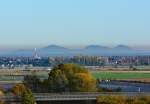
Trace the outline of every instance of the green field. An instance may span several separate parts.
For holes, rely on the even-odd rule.
[[[113,69],[130,69],[130,67],[128,66],[123,66],[117,65],[119,66],[104,66],[104,68]],[[150,65],[144,65],[142,66],[134,66],[132,67],[138,70],[150,70]]]
[[[124,71],[118,70],[120,71],[116,70],[118,71],[91,71],[91,73],[95,78],[102,79],[115,79],[113,80],[118,79],[131,79],[136,78],[134,79],[139,78],[150,78],[150,71],[130,71],[130,72],[126,70],[127,71],[122,72]],[[0,75],[1,73],[0,77],[0,81],[21,81],[24,79],[22,78],[24,74],[29,74],[29,75],[31,74],[36,75],[40,78],[43,79],[47,79],[48,77],[48,73],[50,72],[45,71],[35,72],[31,72],[29,71],[28,73],[24,72],[15,72],[14,74],[13,70],[10,74],[11,74],[10,76],[8,72],[8,76],[6,71],[3,72],[3,73],[1,71]],[[2,74],[5,72],[6,75],[4,75]],[[20,76],[17,76],[18,75]]]
[[[138,78],[150,78],[150,73],[120,73],[106,72],[91,72],[94,77],[100,79],[125,79]]]

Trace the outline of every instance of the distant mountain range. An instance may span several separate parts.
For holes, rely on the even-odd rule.
[[[37,49],[37,54],[38,52],[39,56],[66,56],[83,55],[92,55],[109,56],[115,56],[113,55],[119,56],[123,56],[140,55],[150,55],[150,51],[140,50],[136,50],[130,47],[123,45],[119,45],[113,48],[105,47],[106,46],[94,45],[90,45],[84,48],[80,49],[70,49],[60,46],[54,45],[50,45],[48,46],[43,48]],[[31,50],[20,50],[5,52],[0,52],[0,55],[3,56],[33,56],[34,54],[34,49],[29,49]]]

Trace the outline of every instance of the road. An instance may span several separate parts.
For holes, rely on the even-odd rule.
[[[48,93],[35,93],[33,94],[37,102],[38,101],[67,101],[71,100],[69,101],[84,100],[97,100],[95,99],[99,96],[107,96],[112,95],[127,96],[150,96],[150,93],[144,93],[130,92],[121,93],[123,92],[117,92],[115,93],[58,93],[60,94],[55,93],[57,94],[51,93],[52,94]],[[14,96],[8,95],[6,96],[4,96],[0,97],[0,99],[2,99],[6,101],[21,101],[21,97]]]

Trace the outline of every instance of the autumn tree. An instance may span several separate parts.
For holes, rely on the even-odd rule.
[[[23,94],[27,89],[24,84],[16,84],[12,89],[12,93],[19,96]]]
[[[72,86],[71,84],[72,88],[71,86],[72,91],[87,92],[95,92],[96,90],[96,80],[88,73],[77,73],[73,79],[71,81]]]
[[[54,68],[53,69],[49,74],[48,83],[49,88],[49,92],[81,92],[96,91],[96,81],[90,74],[87,69],[84,68],[78,65],[72,64],[63,64],[59,65]]]
[[[4,92],[4,88],[0,87],[0,100],[0,104],[5,104],[5,102],[2,98],[1,100],[1,97],[5,95]]]
[[[13,94],[17,95],[18,97],[21,96],[22,98],[22,104],[35,104],[35,99],[30,89],[28,88],[23,84],[16,84],[12,89]],[[1,104],[1,103],[0,102],[0,104]]]

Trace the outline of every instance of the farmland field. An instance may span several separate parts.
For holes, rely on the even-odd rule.
[[[134,79],[139,78],[137,79],[142,78],[150,78],[150,72],[144,71],[137,72],[136,70],[136,72],[132,71],[133,72],[129,71],[130,72],[126,71],[127,72],[123,71],[92,71],[91,73],[95,78],[102,79]]]
[[[87,68],[94,70],[129,70],[133,69],[141,71],[146,71],[144,70],[150,71],[150,65],[137,66],[133,66],[131,69],[129,66],[119,66],[121,65],[116,66],[108,65],[107,67],[107,65],[103,67],[95,66],[84,66]]]
[[[91,74],[96,78],[104,80],[106,79],[113,80],[132,80],[137,81],[135,80],[141,81],[142,79],[142,82],[148,82],[146,81],[150,82],[150,70],[133,70],[135,71],[131,70],[120,70],[114,69],[116,70],[107,70],[91,71],[90,69]],[[17,81],[21,81],[23,80],[23,76],[26,75],[36,75],[40,78],[43,79],[47,79],[48,77],[48,75],[49,71],[45,70],[32,70],[28,71],[24,70],[25,71],[21,70],[0,70],[0,82],[3,81],[10,81],[8,82]]]

